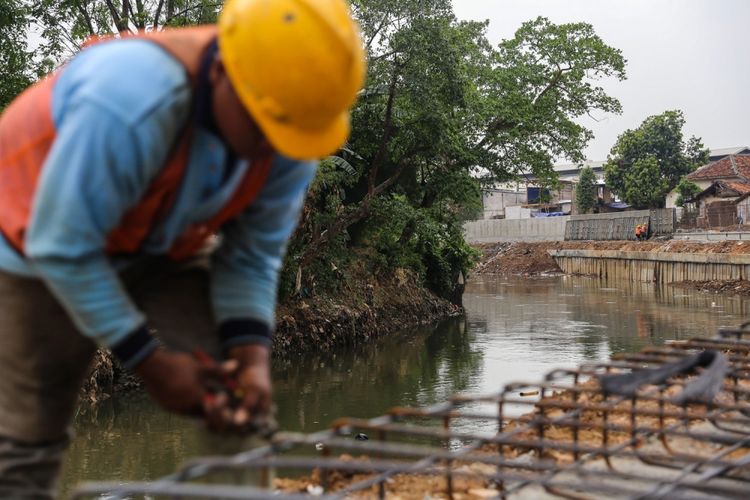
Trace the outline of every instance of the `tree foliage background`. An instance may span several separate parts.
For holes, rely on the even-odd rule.
[[[696,184],[690,181],[684,176],[679,182],[676,188],[678,195],[675,204],[679,207],[684,207],[686,203],[702,191],[702,188]]]
[[[4,74],[0,80],[0,111],[12,100],[11,99],[34,80],[32,57],[26,45],[26,34],[29,23],[28,12],[26,7],[13,0],[0,0],[0,65]]]
[[[580,172],[579,181],[576,187],[576,203],[579,213],[584,214],[591,212],[597,202],[597,191],[596,176],[591,167],[584,167]]]
[[[628,130],[620,135],[610,154],[604,167],[606,184],[624,201],[638,208],[663,208],[668,192],[676,188],[681,178],[708,162],[709,153],[700,138],[692,137],[686,140],[682,134],[685,121],[682,111],[674,110],[649,117],[635,130]]]
[[[605,44],[587,23],[555,24],[542,17],[524,23],[513,37],[493,47],[486,38],[487,22],[457,21],[450,0],[353,0],[352,9],[360,23],[369,61],[369,78],[352,115],[353,129],[348,145],[334,157],[324,160],[308,197],[301,224],[290,245],[282,283],[282,294],[307,293],[344,286],[353,274],[363,270],[376,276],[401,268],[409,269],[438,294],[450,295],[459,274],[468,272],[476,253],[462,240],[462,221],[475,216],[481,208],[481,182],[509,181],[523,172],[531,172],[544,185],[555,185],[554,160],[581,161],[592,132],[580,124],[580,118],[595,111],[620,113],[620,103],[604,91],[598,82],[604,78],[625,79],[625,61],[620,51]],[[31,21],[42,38],[34,57],[61,61],[77,52],[87,36],[213,22],[223,2],[204,0],[0,0],[25,10],[4,39],[21,48],[19,78],[31,79],[34,59],[19,42],[19,35]]]

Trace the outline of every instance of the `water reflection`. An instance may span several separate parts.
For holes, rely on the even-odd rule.
[[[470,329],[478,338],[485,356],[484,378],[479,390],[488,391],[498,390],[502,384],[515,380],[534,380],[555,367],[571,367],[586,361],[606,360],[615,352],[635,352],[649,345],[657,345],[672,339],[685,339],[696,335],[713,333],[718,327],[738,325],[746,317],[750,302],[747,298],[710,295],[647,283],[604,283],[597,279],[578,277],[562,277],[525,280],[486,277],[468,283],[464,300]]]
[[[454,319],[435,327],[425,328],[391,337],[375,344],[332,354],[308,356],[301,360],[279,362],[275,368],[275,391],[279,409],[280,422],[292,430],[314,431],[325,427],[338,416],[371,417],[382,413],[394,405],[424,405],[443,400],[453,393],[468,390],[482,378],[482,352],[473,334],[465,327],[463,319]]]
[[[555,367],[571,367],[586,361],[606,360],[613,352],[633,352],[669,339],[684,339],[694,335],[711,333],[721,326],[735,326],[742,321],[750,307],[748,299],[710,295],[641,283],[606,284],[591,278],[558,277],[528,280],[487,277],[468,283],[464,300],[467,317],[445,322],[437,327],[423,328],[391,336],[376,343],[320,355],[308,355],[296,360],[275,360],[274,377],[279,421],[284,429],[309,432],[325,428],[338,416],[373,417],[393,406],[426,405],[442,401],[455,392],[498,392],[505,383],[519,380],[534,381]],[[145,480],[169,473],[184,460],[195,455],[238,451],[252,444],[209,437],[192,422],[160,411],[144,396],[115,399],[94,412],[79,415],[76,426],[78,435],[65,464],[63,490],[82,480]],[[472,431],[492,430],[492,421],[473,425]]]
[[[444,400],[453,393],[467,391],[482,378],[482,353],[465,324],[465,319],[448,320],[436,327],[427,327],[389,337],[380,342],[326,354],[306,356],[300,359],[276,361],[274,367],[275,397],[278,407],[278,420],[284,430],[310,432],[326,428],[339,416],[370,417],[380,415],[395,405],[426,405]],[[147,480],[172,472],[177,465],[192,456],[222,453],[235,453],[253,446],[230,438],[218,438],[203,432],[195,422],[161,412],[143,395],[117,399],[78,416],[76,423],[77,434],[65,464],[62,481],[63,491],[69,491],[75,483],[85,480]]]

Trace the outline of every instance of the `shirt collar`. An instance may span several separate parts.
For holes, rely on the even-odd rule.
[[[214,40],[205,51],[201,60],[195,94],[195,111],[194,115],[195,123],[221,140],[227,153],[226,158],[225,178],[233,171],[237,158],[228,146],[219,132],[216,123],[212,107],[212,101],[213,91],[209,78],[210,68],[218,53],[218,41]]]
[[[206,50],[201,60],[195,94],[195,123],[215,135],[220,136],[216,124],[212,108],[212,98],[213,90],[209,80],[209,76],[211,65],[218,53],[218,43],[215,39]]]

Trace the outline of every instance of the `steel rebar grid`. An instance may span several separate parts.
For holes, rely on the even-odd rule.
[[[431,489],[429,493],[447,498],[480,498],[467,495],[467,484],[486,497],[491,489],[501,498],[538,498],[540,494],[568,498],[590,498],[586,493],[623,498],[688,498],[745,497],[750,481],[750,323],[735,330],[721,330],[713,339],[697,338],[616,356],[608,363],[587,364],[576,370],[554,370],[540,383],[510,383],[498,394],[453,397],[450,401],[426,408],[395,408],[385,415],[371,420],[339,419],[330,430],[309,435],[279,434],[265,447],[231,457],[212,457],[193,460],[178,472],[154,482],[119,485],[96,483],[80,488],[74,498],[107,494],[108,499],[148,495],[152,498],[269,498],[300,498],[305,492],[272,492],[271,471],[288,471],[289,477],[307,476],[294,486],[309,484],[311,493],[325,487],[319,498],[385,498],[401,478],[422,478]],[[256,471],[261,475],[257,486],[203,484],[196,482],[226,471]],[[636,381],[645,374],[645,382],[628,394],[603,393],[604,375],[623,374]],[[712,366],[692,366],[673,372],[707,349],[724,353],[720,380],[710,380]],[[456,431],[453,425],[456,420],[493,426],[491,433]],[[707,401],[692,395],[699,383],[716,393]],[[497,412],[487,413],[462,409],[464,405],[493,404]],[[355,430],[370,432],[374,439],[361,443],[348,437]],[[506,418],[508,406],[531,410],[517,418]],[[362,454],[370,458],[330,458],[333,453]],[[418,498],[427,491],[399,491],[399,495],[416,493]],[[539,395],[539,400],[521,396],[521,392]],[[309,456],[313,449],[320,449],[320,457]]]

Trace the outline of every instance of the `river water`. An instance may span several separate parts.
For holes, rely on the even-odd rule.
[[[465,317],[391,336],[377,343],[323,355],[312,355],[291,361],[277,362],[274,368],[275,397],[282,429],[309,432],[326,428],[337,416],[374,417],[394,406],[425,405],[440,402],[456,392],[481,393],[499,391],[508,381],[537,381],[545,372],[558,367],[572,367],[586,361],[605,360],[614,353],[635,351],[673,339],[686,339],[697,334],[710,334],[721,326],[738,326],[750,311],[750,298],[716,296],[644,283],[602,284],[598,279],[564,276],[530,279],[483,276],[468,283],[464,297]],[[185,460],[196,455],[237,452],[248,444],[207,435],[194,422],[162,412],[143,396],[137,395],[112,399],[94,411],[77,415],[76,436],[64,467],[61,486],[64,492],[83,480],[149,480],[171,472]]]

